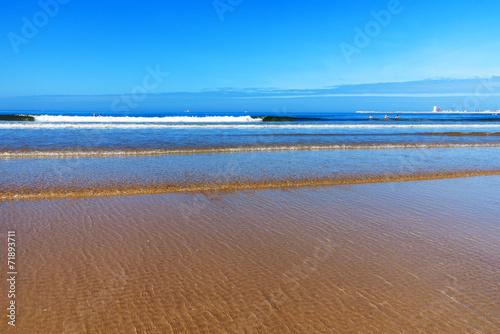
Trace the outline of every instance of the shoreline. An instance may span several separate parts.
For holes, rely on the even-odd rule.
[[[55,189],[43,191],[23,189],[18,192],[7,192],[0,195],[0,202],[13,201],[22,201],[52,199],[100,197],[114,197],[144,195],[178,193],[195,193],[219,191],[228,191],[256,189],[296,188],[362,184],[419,181],[490,176],[500,175],[500,170],[464,170],[460,171],[436,172],[424,172],[416,174],[383,175],[363,175],[334,178],[299,179],[263,181],[248,181],[219,183],[169,184],[156,184],[141,186],[127,186],[99,188],[100,187],[67,189]]]
[[[248,153],[271,152],[302,151],[357,150],[384,150],[407,149],[429,149],[452,148],[500,148],[500,143],[495,142],[489,143],[427,143],[423,144],[413,143],[389,143],[369,144],[339,144],[297,145],[263,146],[225,147],[180,149],[164,149],[96,150],[91,149],[78,151],[66,150],[47,150],[25,151],[14,151],[0,152],[0,160],[13,159],[50,158],[108,157],[162,156],[169,155],[185,155],[231,153]],[[444,133],[430,133],[429,136],[442,136],[453,137],[466,136],[495,137],[500,136],[500,132],[491,133],[481,132],[477,132],[469,134],[457,132],[448,132]],[[347,136],[342,134],[326,134],[330,136]]]

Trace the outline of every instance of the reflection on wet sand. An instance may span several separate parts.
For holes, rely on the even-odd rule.
[[[9,201],[0,203],[0,209],[7,228],[16,230],[19,243],[18,331],[28,333],[263,333],[363,332],[394,333],[440,333],[499,332],[500,268],[500,234],[498,228],[498,176],[459,179],[276,189],[30,201]],[[8,324],[0,323],[0,331],[5,332]]]

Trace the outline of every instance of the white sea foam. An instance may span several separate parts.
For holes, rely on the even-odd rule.
[[[151,117],[105,116],[100,117],[84,116],[64,116],[43,115],[39,116],[34,116],[35,122],[66,123],[224,123],[229,122],[233,123],[260,122],[263,120],[259,118],[253,118],[249,116],[205,116],[201,117],[197,116],[177,116],[155,117]]]
[[[346,145],[342,144],[334,145],[302,145],[280,146],[228,147],[201,148],[185,149],[148,149],[126,150],[95,150],[67,151],[63,150],[43,151],[22,151],[0,152],[0,159],[21,158],[60,158],[83,157],[141,156],[155,155],[200,154],[227,153],[275,152],[284,151],[302,151],[325,150],[359,150],[368,149],[372,150],[399,149],[419,149],[442,148],[500,148],[500,143],[485,143],[465,144],[457,143],[455,144],[395,144],[367,145]]]
[[[500,128],[500,124],[273,124],[260,122],[251,124],[224,124],[220,123],[216,124],[211,123],[220,121],[205,121],[212,124],[201,124],[197,121],[191,121],[199,124],[170,124],[146,123],[137,123],[137,121],[131,121],[128,123],[116,123],[116,117],[114,121],[89,123],[87,122],[66,122],[62,121],[54,122],[0,122],[0,129],[165,129],[267,129],[366,129],[405,129],[409,128],[420,129],[477,129]],[[253,121],[247,121],[252,123],[256,120],[249,118]],[[224,122],[231,122],[226,119]]]

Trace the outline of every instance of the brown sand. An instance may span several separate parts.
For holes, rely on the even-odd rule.
[[[15,228],[18,245],[17,326],[11,329],[4,314],[0,327],[2,333],[382,333],[500,333],[500,234],[498,226],[498,195],[500,176],[411,182],[349,185],[327,187],[249,190],[233,192],[184,193],[119,197],[0,202],[3,235]],[[1,260],[6,260],[5,246],[1,246]],[[2,296],[7,290],[6,280],[2,279]],[[2,308],[6,312],[6,298],[2,298]]]

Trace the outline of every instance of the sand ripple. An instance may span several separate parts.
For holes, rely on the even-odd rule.
[[[26,333],[310,333],[318,332],[435,333],[499,332],[500,268],[500,232],[498,224],[498,176],[416,182],[349,185],[330,187],[254,190],[234,192],[185,193],[120,197],[0,202],[3,221],[16,230],[22,249],[19,253],[19,324],[18,331]],[[0,323],[0,331],[6,331],[6,321]]]

